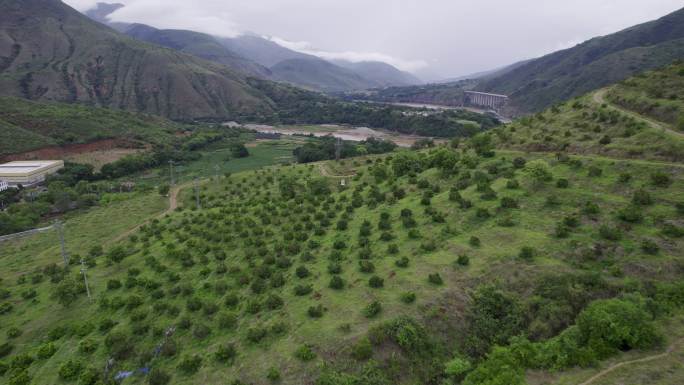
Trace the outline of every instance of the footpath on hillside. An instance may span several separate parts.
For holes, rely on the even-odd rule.
[[[602,105],[604,104],[613,109],[617,110],[634,118],[643,121],[655,129],[660,130],[683,139],[684,139],[684,133],[679,132],[672,129],[665,123],[659,122],[632,111],[611,103],[605,99],[605,94],[608,92],[609,88],[605,88],[597,91],[593,94],[593,101],[598,104]]]
[[[664,358],[671,354],[680,344],[684,342],[684,339],[681,339],[671,344],[665,352],[645,357],[638,359],[627,361],[622,362],[614,364],[596,374],[580,384],[578,385],[590,385],[600,378],[620,368],[631,365],[649,362]]]

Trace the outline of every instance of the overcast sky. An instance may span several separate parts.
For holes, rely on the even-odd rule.
[[[352,60],[383,60],[402,69],[433,78],[453,77],[503,66],[520,60],[539,56],[560,49],[569,47],[595,36],[608,34],[636,24],[654,19],[683,7],[684,0],[492,0],[486,1],[454,0],[117,0],[127,6],[111,16],[113,20],[144,23],[160,28],[182,28],[226,36],[233,36],[248,31],[263,35],[292,48],[330,58],[346,58]],[[64,0],[70,5],[82,11],[94,6],[97,0]]]

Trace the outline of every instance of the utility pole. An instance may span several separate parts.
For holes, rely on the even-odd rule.
[[[169,160],[170,184],[172,186],[175,184],[173,170],[173,164],[174,164],[173,160]]]
[[[81,272],[83,276],[88,298],[90,300],[92,300],[90,291],[88,283],[87,276],[86,271],[87,273],[87,266],[85,265],[85,261],[82,257],[81,260]]]
[[[199,191],[199,179],[196,177],[194,180],[194,186],[196,201],[196,205],[198,210],[201,209]]]
[[[57,221],[56,219],[54,226],[57,231],[60,243],[61,248],[61,252],[64,262],[65,266],[69,266],[69,256],[66,249],[64,235],[64,231],[62,222],[58,219]]]
[[[341,138],[338,137],[335,144],[335,157],[336,161],[339,161],[341,156],[342,145],[342,141]]]

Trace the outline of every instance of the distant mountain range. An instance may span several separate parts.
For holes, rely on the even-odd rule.
[[[174,49],[225,65],[250,75],[272,80],[285,82],[317,91],[332,92],[339,92],[391,86],[403,86],[417,84],[421,82],[418,78],[383,62],[366,62],[354,63],[341,61],[331,62],[318,57],[289,49],[256,34],[247,34],[231,38],[214,36],[187,30],[162,30],[141,24],[130,24],[111,22],[107,17],[113,12],[125,6],[121,4],[98,3],[97,7],[86,12],[87,17],[107,25],[136,39]]]
[[[0,16],[0,95],[22,97],[27,99],[71,102],[150,113],[178,120],[231,118],[245,114],[272,114],[276,107],[273,101],[249,83],[244,72],[176,50],[169,49],[143,42],[121,34],[108,27],[93,21],[58,0],[3,0]]]
[[[684,8],[654,21],[631,27],[617,33],[591,39],[574,47],[549,54],[540,58],[519,62],[495,71],[489,71],[455,79],[452,84],[437,84],[403,88],[399,87],[381,90],[371,93],[364,93],[362,97],[383,101],[422,102],[428,101],[437,104],[461,104],[463,91],[468,89],[509,95],[510,101],[508,114],[515,115],[539,111],[554,104],[622,80],[637,73],[670,65],[675,59],[684,59]]]

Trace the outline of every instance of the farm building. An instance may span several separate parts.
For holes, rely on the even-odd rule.
[[[9,187],[16,187],[20,185],[25,186],[32,186],[43,182],[47,176],[55,173],[64,167],[64,162],[61,160],[47,160],[45,161],[15,161],[3,164],[0,164],[0,180],[6,181]]]

